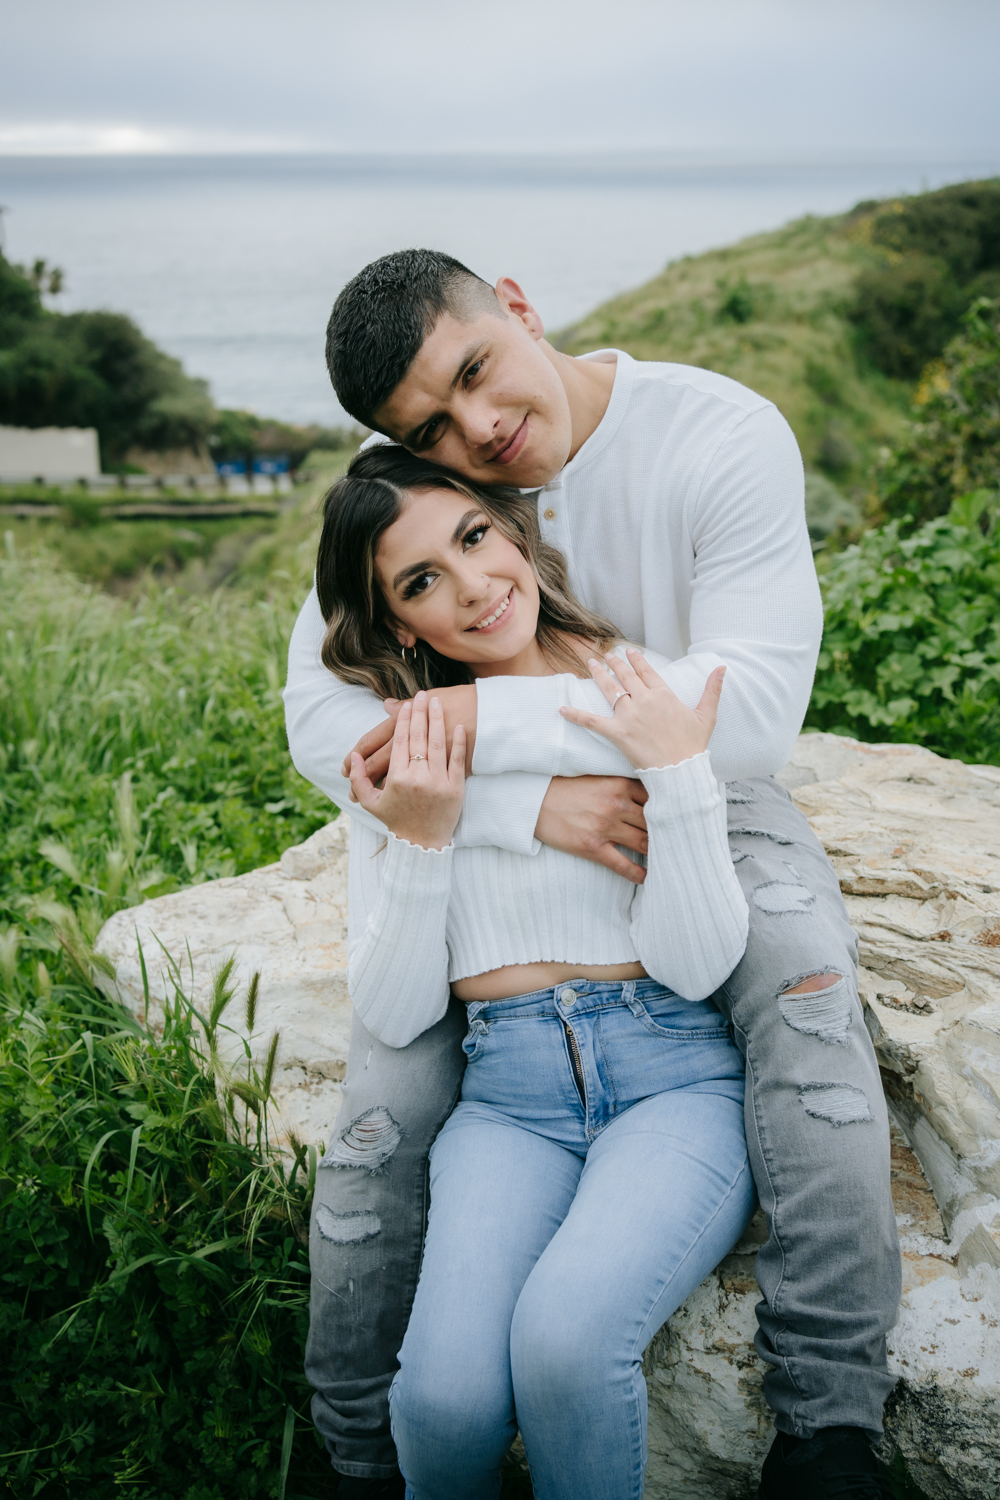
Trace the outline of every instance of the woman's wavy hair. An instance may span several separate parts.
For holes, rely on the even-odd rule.
[[[380,697],[411,698],[418,690],[467,683],[474,679],[465,664],[444,657],[419,640],[412,660],[404,660],[390,621],[392,611],[383,594],[376,571],[375,559],[381,535],[398,519],[408,493],[429,488],[449,488],[471,500],[518,549],[531,565],[539,587],[540,603],[536,636],[545,657],[557,669],[583,675],[580,661],[565,636],[583,637],[605,652],[620,635],[611,622],[581,606],[569,590],[565,558],[540,535],[534,498],[511,488],[479,485],[442,467],[432,465],[396,445],[377,444],[360,452],[326,496],[323,527],[317,555],[316,582],[319,605],[327,626],[321,653],[323,664],[344,681],[368,687]]]

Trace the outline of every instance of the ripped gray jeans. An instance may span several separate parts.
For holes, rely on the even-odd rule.
[[[773,779],[732,783],[727,790],[731,853],[751,910],[745,957],[713,999],[728,1018],[747,1065],[745,1120],[750,1160],[770,1233],[755,1262],[763,1299],[758,1305],[757,1351],[768,1366],[763,1390],[780,1429],[801,1436],[842,1424],[880,1434],[882,1406],[894,1383],[886,1367],[885,1336],[896,1320],[901,1278],[898,1239],[890,1194],[888,1122],[878,1069],[856,991],[856,945],[833,869],[802,814]],[[356,1476],[388,1477],[396,1471],[387,1399],[417,1282],[427,1206],[427,1155],[434,1138],[457,1101],[462,1081],[466,1007],[455,1001],[444,1019],[404,1050],[392,1050],[372,1038],[356,1019],[341,1110],[317,1182],[310,1241],[313,1301],[305,1370],[314,1389],[313,1416],[337,1471]],[[840,974],[839,981],[814,993],[786,995],[811,976]]]

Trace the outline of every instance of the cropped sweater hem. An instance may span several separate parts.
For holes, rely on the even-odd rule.
[[[605,965],[639,962],[649,974],[688,1000],[701,999],[718,987],[742,955],[747,929],[746,904],[732,868],[726,835],[724,793],[713,775],[707,752],[679,764],[639,771],[649,796],[645,809],[651,847],[646,882],[639,888],[604,867],[545,847],[534,859],[499,849],[430,849],[390,836],[376,857],[352,843],[351,926],[348,988],[367,1028],[390,1045],[402,1046],[441,1017],[447,1007],[451,983],[512,965],[547,962]]]

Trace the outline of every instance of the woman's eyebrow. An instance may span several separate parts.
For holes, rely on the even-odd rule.
[[[407,566],[401,570],[393,577],[392,586],[394,590],[409,579],[431,569],[434,564],[429,560]]]
[[[407,566],[399,571],[392,580],[392,586],[394,590],[409,579],[431,569],[434,565],[431,560],[424,560]],[[452,545],[459,544],[471,523],[483,513],[481,508],[475,507],[464,513],[457,524],[450,540]]]
[[[483,514],[481,508],[475,507],[466,512],[459,521],[452,535],[451,542],[454,546],[461,542],[466,531],[474,520]]]

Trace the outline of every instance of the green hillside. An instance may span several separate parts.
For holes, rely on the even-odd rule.
[[[971,301],[1000,278],[1000,181],[959,185],[909,199],[860,205],[848,214],[825,218],[810,216],[731,246],[674,262],[651,281],[604,304],[578,324],[556,336],[557,347],[574,354],[611,344],[640,358],[688,363],[724,373],[771,398],[793,426],[807,466],[859,501],[867,504],[872,466],[881,448],[895,445],[902,436],[921,366],[942,351]]]

